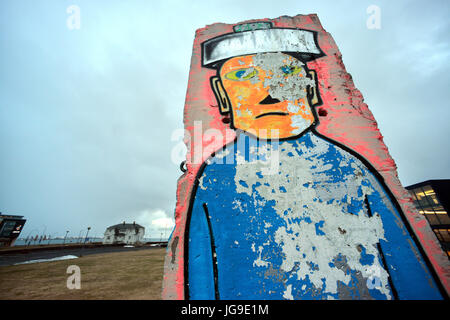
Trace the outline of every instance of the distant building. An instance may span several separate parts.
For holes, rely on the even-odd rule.
[[[0,246],[13,246],[17,238],[20,234],[27,219],[23,219],[23,216],[11,215],[4,215],[0,213]]]
[[[450,179],[444,179],[440,180],[429,180],[406,187],[412,195],[415,203],[421,214],[425,216],[441,245],[444,250],[450,259],[450,218],[449,214],[450,210]]]
[[[135,244],[142,243],[144,236],[145,232],[145,228],[140,225],[135,223],[129,224],[123,222],[122,224],[118,224],[107,228],[104,234],[103,244]]]

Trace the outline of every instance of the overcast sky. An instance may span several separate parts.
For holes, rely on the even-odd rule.
[[[106,227],[123,221],[139,223],[146,227],[146,237],[160,237],[161,232],[169,236],[173,222],[177,179],[180,175],[179,164],[171,162],[171,152],[176,143],[171,140],[172,131],[183,127],[183,112],[192,46],[196,29],[215,22],[236,23],[247,19],[274,18],[284,15],[317,13],[325,29],[332,34],[343,56],[344,64],[374,115],[391,155],[397,163],[400,180],[404,186],[425,180],[450,178],[449,143],[449,109],[450,1],[300,1],[250,1],[100,1],[32,1],[2,0],[0,7],[0,210],[5,214],[24,215],[28,221],[20,237],[44,233],[63,237],[67,229],[73,237],[90,226],[92,235],[102,235]],[[366,10],[371,5],[377,5],[381,11],[381,29],[368,29],[366,23],[370,15]],[[75,4],[80,10],[80,29],[69,29],[66,22],[72,15],[66,9]]]

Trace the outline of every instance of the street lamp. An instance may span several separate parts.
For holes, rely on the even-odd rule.
[[[90,229],[92,228],[90,227],[88,227],[87,230],[86,236],[82,246],[81,249],[80,257],[84,256],[83,255],[84,246],[86,241],[87,237],[88,234]]]
[[[64,238],[63,245],[65,245],[66,238],[68,233],[70,232],[68,231],[67,230]]]
[[[86,243],[86,241],[89,231],[91,228],[90,226],[89,228],[88,226],[87,231],[85,238],[84,243]]]
[[[76,242],[81,243],[82,233],[84,230],[85,229],[81,229],[77,238],[78,238],[78,241]]]

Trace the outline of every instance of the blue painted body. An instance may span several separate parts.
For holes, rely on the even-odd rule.
[[[396,297],[400,299],[443,299],[434,281],[390,197],[367,167],[358,159],[341,148],[315,135],[310,131],[297,139],[281,141],[271,147],[283,154],[276,177],[282,183],[272,186],[262,170],[248,171],[247,179],[239,179],[237,172],[237,158],[243,156],[248,163],[264,159],[265,155],[256,156],[248,146],[259,143],[253,138],[241,133],[235,143],[226,147],[221,157],[213,157],[201,173],[201,180],[195,194],[190,213],[188,252],[188,287],[190,299],[388,299]],[[365,215],[364,221],[381,218],[383,232],[377,245],[360,245],[350,248],[343,248],[343,243],[356,243],[352,236],[364,229],[366,225],[339,225],[339,233],[332,236],[329,230],[335,230],[338,226],[331,226],[326,212],[310,212],[319,206],[321,208],[340,209],[343,217]],[[294,174],[285,166],[293,166],[282,159],[302,160],[303,165],[299,169],[310,171],[307,175],[300,173]],[[290,186],[292,179],[296,179],[297,186],[303,190],[313,190],[319,196],[306,198],[296,194]],[[376,272],[370,277],[371,267],[376,271],[380,266],[389,273],[389,281],[379,279]],[[289,202],[289,208],[280,212],[284,200]],[[215,285],[214,269],[218,275]],[[342,280],[334,281],[333,274]],[[287,247],[298,242],[298,247]],[[365,274],[362,268],[366,268],[370,272]]]

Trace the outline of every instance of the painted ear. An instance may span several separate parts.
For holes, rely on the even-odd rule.
[[[230,112],[231,112],[231,104],[225,90],[221,81],[219,77],[215,76],[214,76],[210,78],[211,84],[211,85],[219,106],[219,110],[222,115],[226,114]]]
[[[312,107],[313,107],[320,104],[321,101],[319,95],[317,87],[317,75],[315,71],[313,70],[309,70],[308,73],[309,77],[315,82],[315,85],[313,86],[308,86],[308,95],[310,99],[311,108]]]

